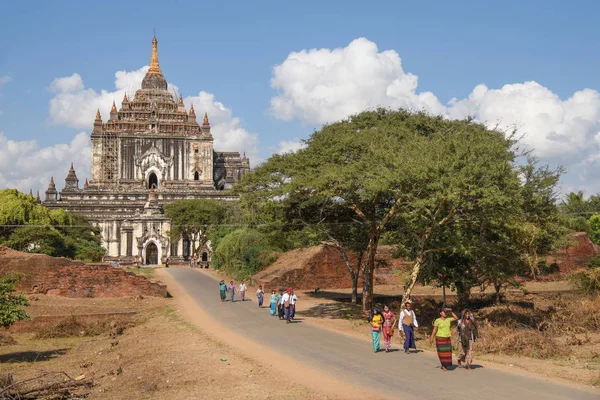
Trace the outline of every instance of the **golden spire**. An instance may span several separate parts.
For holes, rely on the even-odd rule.
[[[184,104],[183,101],[182,96],[180,93],[179,104],[179,105],[183,105]]]
[[[204,120],[203,121],[203,125],[209,125],[209,121],[208,119],[207,112],[205,112]]]
[[[152,42],[152,51],[149,70],[148,69],[148,74],[162,74],[159,64],[157,46],[157,41],[156,36],[154,36]]]
[[[127,94],[125,93],[122,101],[123,103],[128,102]]]
[[[113,101],[112,108],[111,107],[111,112],[113,112],[117,111],[114,99]]]
[[[190,109],[189,114],[195,116],[195,111],[193,105],[193,104],[192,102]]]
[[[101,121],[101,116],[98,108],[97,110],[96,117],[96,121]]]

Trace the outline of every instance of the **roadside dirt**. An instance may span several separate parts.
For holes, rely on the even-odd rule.
[[[144,298],[140,299],[67,299],[38,295],[28,310],[31,316],[99,314],[128,311],[137,311],[136,326],[129,328],[115,338],[104,335],[89,337],[78,336],[48,339],[35,339],[32,332],[11,334],[17,344],[0,347],[0,376],[11,372],[15,381],[37,376],[44,371],[65,371],[72,377],[82,375],[94,379],[95,385],[88,399],[220,399],[230,397],[253,399],[334,399],[338,398],[290,381],[286,376],[277,373],[277,363],[263,364],[260,359],[227,345],[220,334],[216,335],[202,330],[182,317],[183,311],[175,299]]]

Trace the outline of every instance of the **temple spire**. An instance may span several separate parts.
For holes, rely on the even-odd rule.
[[[209,125],[209,121],[208,119],[207,112],[205,112],[204,120],[203,121],[203,125]]]
[[[157,46],[157,41],[156,36],[154,36],[152,42],[152,51],[149,70],[148,69],[148,74],[162,74],[159,64]]]
[[[97,109],[96,117],[95,120],[97,121],[101,121],[101,115],[99,111],[99,109]]]
[[[125,93],[123,98],[122,103],[127,103],[128,101],[127,94]]]
[[[112,104],[111,111],[112,112],[118,111],[117,110],[116,105],[114,99]]]
[[[195,117],[195,112],[194,107],[192,102],[189,113],[189,115]]]

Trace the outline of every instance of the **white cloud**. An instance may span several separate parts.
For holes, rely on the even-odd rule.
[[[296,138],[296,139],[288,141],[286,140],[282,140],[279,144],[276,153],[281,154],[290,153],[294,153],[306,147],[306,144],[304,143],[300,140]]]
[[[379,51],[376,44],[364,38],[358,38],[344,48],[304,50],[290,53],[282,63],[274,67],[270,86],[278,92],[271,100],[270,112],[276,117],[283,120],[295,119],[317,125],[342,119],[352,114],[377,107],[405,108],[413,110],[423,110],[450,118],[461,118],[472,116],[490,127],[511,130],[515,127],[524,135],[522,144],[533,149],[543,161],[565,164],[569,173],[567,187],[576,179],[581,186],[591,186],[585,179],[594,179],[595,191],[600,191],[600,174],[594,172],[600,169],[600,93],[591,89],[583,89],[564,100],[550,90],[535,82],[508,84],[498,89],[490,89],[482,84],[475,87],[466,99],[453,99],[447,104],[442,104],[432,92],[418,92],[418,77],[403,70],[400,56],[393,50]]]
[[[211,133],[214,138],[214,149],[218,151],[237,151],[241,154],[245,152],[253,164],[260,160],[258,149],[258,135],[250,133],[242,128],[240,119],[233,116],[232,110],[227,108],[223,103],[215,100],[214,94],[202,91],[196,96],[189,96],[183,99],[187,110],[192,103],[196,112],[199,123],[202,123],[205,111],[208,115],[211,128]]]
[[[0,131],[0,188],[15,188],[27,194],[31,188],[35,192],[39,189],[42,200],[51,176],[53,176],[58,190],[62,189],[71,161],[73,163],[82,188],[86,176],[86,172],[90,170],[90,142],[89,135],[84,132],[77,134],[70,143],[53,145],[48,147],[39,148],[35,140],[27,141],[20,141],[10,140]]]
[[[121,101],[125,93],[131,98],[139,87],[149,66],[145,66],[135,71],[118,71],[115,75],[115,91],[102,90],[98,92],[90,88],[86,88],[80,75],[76,73],[70,76],[56,79],[51,83],[50,88],[55,94],[50,101],[50,121],[55,124],[60,124],[79,129],[91,130],[97,109],[100,110],[103,120],[108,118],[113,99],[119,108]],[[212,133],[215,139],[214,148],[218,151],[233,151],[246,152],[253,164],[259,159],[258,136],[250,133],[243,128],[239,117],[234,117],[232,111],[223,104],[215,99],[215,95],[202,91],[196,96],[185,97],[184,101],[188,110],[191,103],[194,104],[198,120],[201,124],[204,112],[208,112]],[[169,83],[169,92],[174,93],[178,92],[178,88]]]
[[[0,75],[0,87],[1,87],[12,80],[11,76],[7,75]]]

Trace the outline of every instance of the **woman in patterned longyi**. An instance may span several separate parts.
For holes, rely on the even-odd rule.
[[[435,338],[437,352],[441,365],[441,369],[445,371],[452,366],[452,351],[451,328],[451,323],[458,320],[458,317],[453,313],[451,309],[447,308],[440,311],[440,317],[434,321],[434,327],[430,339],[430,344],[433,344],[434,338]],[[447,318],[447,312],[452,314],[451,318]]]

